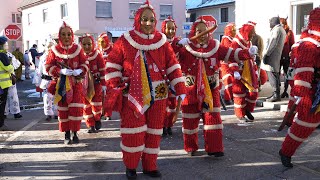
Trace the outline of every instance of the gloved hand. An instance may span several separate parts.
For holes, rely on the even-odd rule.
[[[81,74],[82,73],[82,69],[76,69],[74,71],[73,69],[73,74],[71,75],[76,76],[77,76]]]
[[[189,44],[190,42],[189,38],[184,38],[182,39],[177,43],[184,46],[185,45]]]
[[[102,86],[102,91],[105,96],[106,94],[106,88],[107,90],[106,86]]]
[[[249,53],[251,57],[254,57],[258,52],[258,47],[253,45],[253,46],[249,48]]]
[[[294,97],[296,100],[295,104],[298,105],[302,98],[298,96],[294,96]]]
[[[60,70],[60,74],[67,75],[65,76],[69,76],[73,75],[73,70],[65,68],[64,68]]]
[[[234,78],[238,80],[242,79],[241,78],[241,76],[239,72],[237,71],[235,71],[234,74]]]

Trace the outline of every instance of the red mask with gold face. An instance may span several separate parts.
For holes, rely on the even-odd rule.
[[[92,38],[86,37],[84,37],[81,42],[81,44],[85,53],[88,54],[93,50],[93,43],[91,39]]]
[[[166,23],[165,35],[166,33],[167,38],[172,39],[174,36],[175,38],[176,32],[176,27],[174,23],[175,22],[169,21]]]
[[[197,35],[201,33],[202,32],[207,30],[207,27],[205,23],[202,22],[198,24],[195,29],[195,35]],[[209,36],[209,34],[206,34],[202,36],[196,40],[198,44],[203,45],[204,45],[208,44]]]
[[[141,26],[140,27],[141,32],[147,35],[148,35],[152,34],[155,30],[155,28],[156,20],[154,15],[152,11],[152,10],[147,8],[147,9],[144,10],[141,15],[140,22]]]
[[[59,35],[61,43],[64,45],[62,46],[69,46],[71,45],[73,41],[72,32],[70,28],[66,27],[64,28],[62,28]]]

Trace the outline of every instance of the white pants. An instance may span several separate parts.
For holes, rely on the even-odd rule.
[[[10,111],[11,114],[16,114],[20,113],[20,109],[19,100],[18,96],[17,91],[16,85],[12,85],[14,86],[9,87],[8,91],[8,95],[5,109],[5,115],[8,115]]]
[[[51,94],[45,91],[43,92],[45,92],[43,96],[44,108],[44,114],[47,116],[57,116],[58,114],[57,110],[57,106],[54,103],[54,96]]]

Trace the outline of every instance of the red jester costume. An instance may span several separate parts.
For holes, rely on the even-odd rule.
[[[86,99],[85,102],[84,114],[84,118],[86,121],[87,127],[89,127],[88,133],[93,133],[100,129],[101,127],[101,121],[100,119],[102,111],[102,93],[106,94],[105,77],[105,72],[106,68],[104,59],[103,59],[102,55],[95,47],[94,39],[91,35],[85,34],[87,35],[82,36],[81,41],[82,48],[83,48],[86,54],[89,65],[88,65],[90,73],[92,74],[94,83],[94,93],[93,97],[88,98],[91,100]]]
[[[234,72],[234,78],[232,90],[233,90],[234,105],[235,113],[239,120],[244,121],[253,121],[254,119],[251,113],[254,109],[258,95],[258,85],[257,66],[256,66],[253,58],[250,58],[240,63],[231,63],[229,66],[231,71]],[[248,49],[252,46],[251,42],[252,36],[255,32],[255,23],[249,22],[242,26],[239,30],[239,32],[233,40],[232,47],[235,48]],[[244,117],[246,114],[247,118]]]
[[[187,94],[186,98],[182,103],[183,133],[184,141],[184,148],[188,153],[189,156],[194,156],[199,147],[198,146],[198,141],[199,121],[201,117],[203,120],[204,128],[205,150],[210,156],[213,155],[217,157],[224,155],[223,138],[222,131],[223,127],[220,113],[221,109],[220,105],[219,76],[220,60],[228,61],[228,60],[241,62],[239,59],[246,59],[250,58],[250,54],[248,50],[234,50],[231,48],[220,46],[219,40],[212,39],[211,35],[207,34],[191,41],[187,39],[187,44],[184,38],[178,43],[184,45],[179,54],[179,61],[186,80]],[[208,29],[206,21],[205,22],[201,16],[193,23],[189,37],[190,38]]]
[[[222,81],[224,85],[224,100],[227,105],[229,105],[231,104],[233,99],[232,90],[233,75],[231,71],[229,69],[229,64],[224,62],[222,59],[221,64],[221,71]],[[222,38],[221,42],[221,46],[230,47],[231,47],[232,41],[235,36],[236,32],[236,28],[234,23],[229,23],[225,28],[224,32],[224,36]]]
[[[295,65],[294,86],[292,90],[296,100],[297,108],[297,113],[284,141],[281,149],[279,153],[281,157],[282,164],[287,167],[292,167],[291,158],[299,146],[307,139],[320,123],[320,49],[320,8],[315,8],[310,13],[307,33],[301,41],[297,50],[297,61]]]
[[[71,27],[64,22],[60,28],[59,33],[59,43],[55,46],[53,46],[49,52],[45,66],[47,71],[54,79],[49,86],[48,90],[51,94],[55,94],[55,102],[58,102],[58,110],[59,128],[61,132],[65,132],[65,144],[71,144],[70,131],[74,132],[73,137],[73,143],[78,143],[79,141],[77,133],[80,129],[81,122],[83,118],[84,96],[84,92],[83,87],[82,78],[86,73],[88,69],[86,57],[82,48],[78,45],[74,43],[74,37],[73,32]]]
[[[162,33],[166,34],[167,40],[171,45],[178,59],[179,54],[178,51],[179,51],[179,47],[177,45],[178,41],[179,43],[180,38],[176,37],[175,36],[177,27],[174,20],[169,16],[168,18],[163,21],[162,26]],[[163,136],[167,135],[172,135],[172,129],[171,129],[173,125],[173,118],[175,114],[177,105],[176,96],[169,90],[168,104],[167,107],[167,115],[164,121]]]
[[[162,173],[158,172],[157,159],[160,148],[160,142],[163,131],[163,125],[166,114],[168,91],[169,84],[174,91],[177,97],[183,97],[185,94],[185,87],[179,63],[176,59],[175,54],[167,40],[165,35],[155,30],[156,22],[155,12],[149,2],[147,2],[139,8],[135,16],[134,26],[134,30],[124,33],[117,41],[107,59],[107,81],[108,91],[113,90],[116,92],[124,86],[126,87],[117,98],[117,102],[120,102],[121,108],[119,108],[121,119],[121,147],[123,155],[123,161],[127,169],[125,174],[130,179],[137,178],[136,169],[141,158],[142,160],[143,173],[153,177],[160,177]]]

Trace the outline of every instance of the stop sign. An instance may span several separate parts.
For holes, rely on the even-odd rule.
[[[217,25],[217,21],[213,16],[209,15],[204,15],[202,16],[203,20],[205,20],[208,27],[209,28],[215,25]]]
[[[5,29],[5,35],[8,39],[13,40],[18,40],[21,36],[21,31],[20,27],[19,27],[16,25],[8,25]]]

